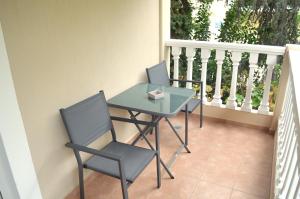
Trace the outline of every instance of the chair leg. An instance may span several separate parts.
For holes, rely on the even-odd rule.
[[[188,104],[186,104],[185,107],[185,146],[188,146]]]
[[[128,199],[128,193],[127,189],[128,189],[126,177],[125,176],[123,164],[122,165],[121,161],[118,162],[119,166],[119,169],[120,177],[122,192],[123,199]]]
[[[161,186],[161,177],[160,160],[160,145],[159,140],[160,142],[159,133],[159,122],[158,122],[155,127],[155,136],[156,150],[157,172],[157,188],[160,188]]]
[[[122,192],[123,199],[128,199],[128,192],[127,187],[128,189],[127,185],[126,180],[121,178],[121,182]]]
[[[203,124],[203,92],[206,92],[204,91],[203,90],[203,84],[201,81],[201,92],[200,101],[201,99],[200,106],[200,128],[202,128]]]
[[[84,189],[84,185],[83,172],[83,168],[80,164],[78,167],[79,177],[80,194],[80,199],[84,199],[85,198]]]
[[[203,124],[203,105],[201,101],[200,108],[200,128],[202,128]]]
[[[200,116],[199,120],[200,124],[200,128],[202,128],[202,124],[203,120],[202,122],[203,118],[203,112],[202,101],[200,104],[200,111],[199,118]]]

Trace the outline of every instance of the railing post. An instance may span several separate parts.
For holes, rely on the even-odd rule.
[[[216,50],[217,69],[216,82],[215,89],[215,93],[213,97],[212,103],[210,103],[214,106],[218,106],[219,108],[222,104],[221,95],[221,84],[222,66],[225,54],[225,51],[223,50]]]
[[[227,101],[227,103],[226,107],[232,109],[236,109],[237,105],[236,100],[236,90],[237,82],[238,68],[241,57],[241,52],[232,52],[232,58],[231,58],[233,62],[232,71],[231,87],[230,91],[230,95]]]
[[[269,112],[269,96],[271,84],[273,70],[277,60],[277,56],[275,55],[268,55],[266,63],[268,67],[267,74],[264,86],[264,91],[263,98],[260,105],[258,109],[258,112],[262,114],[268,114]]]
[[[207,66],[210,55],[210,51],[211,50],[207,49],[202,48],[201,51],[201,59],[202,63],[201,74],[201,80],[203,83],[203,91],[200,92],[203,92],[203,103],[206,103],[207,101],[206,87],[207,75]]]
[[[278,121],[280,121],[279,119],[284,102],[285,96],[284,94],[286,89],[288,80],[290,67],[289,66],[289,56],[287,48],[283,56],[283,62],[281,66],[281,72],[279,82],[279,87],[277,91],[277,93],[274,111],[273,112],[273,117],[272,121],[271,130],[275,130],[277,127]]]
[[[179,47],[172,47],[172,54],[174,62],[173,78],[176,79],[178,79],[179,73],[179,58],[181,57],[179,57],[181,53],[181,48]],[[176,80],[173,84],[173,86],[178,87],[178,83]]]
[[[195,53],[195,49],[193,48],[188,48],[190,47],[186,48],[186,54],[188,63],[187,70],[187,80],[192,80],[193,70],[193,64]],[[186,84],[186,88],[191,89],[192,89],[192,84],[193,83],[189,82],[187,83]]]
[[[253,80],[254,72],[257,67],[258,53],[251,53],[250,56],[249,60],[250,64],[249,68],[250,68],[249,72],[249,76],[247,81],[247,85],[246,96],[243,104],[241,108],[241,110],[248,112],[251,112],[252,108],[252,99],[251,99],[253,87]]]

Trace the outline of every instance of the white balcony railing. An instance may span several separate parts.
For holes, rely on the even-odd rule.
[[[287,74],[288,72],[288,78],[285,92],[285,96],[281,113],[278,123],[278,125],[276,137],[277,143],[275,143],[276,147],[275,160],[275,199],[300,199],[300,131],[299,127],[300,122],[299,117],[300,93],[300,83],[299,79],[296,79],[298,74],[300,74],[299,66],[300,60],[300,49],[297,50],[299,51],[289,50],[286,55],[289,63],[284,67],[288,67]]]
[[[187,69],[186,74],[188,80],[191,80],[193,75],[193,63],[195,56],[196,49],[201,49],[201,60],[202,66],[199,66],[201,71],[201,79],[205,88],[207,80],[207,64],[212,50],[216,50],[216,60],[217,66],[215,88],[215,92],[211,102],[206,101],[206,105],[210,105],[225,108],[254,112],[251,103],[251,97],[253,89],[253,83],[254,73],[258,66],[258,60],[259,54],[263,54],[267,55],[266,63],[268,68],[265,75],[263,97],[257,112],[263,114],[272,115],[269,111],[269,96],[273,71],[275,65],[277,64],[277,56],[283,56],[283,61],[279,92],[280,96],[276,105],[273,118],[277,118],[278,113],[280,113],[275,139],[274,165],[272,186],[270,198],[281,199],[300,199],[300,122],[299,118],[300,114],[300,79],[296,76],[300,74],[300,47],[291,45],[287,47],[225,43],[196,41],[176,40],[172,39],[165,41],[165,47],[170,48],[174,63],[173,74],[176,80],[179,76],[179,60],[183,48],[185,48],[185,54],[187,58]],[[236,97],[236,93],[238,69],[241,59],[241,54],[247,51],[250,55],[249,60],[249,74],[247,83],[246,94],[241,108],[237,108]],[[221,95],[221,90],[222,66],[226,51],[231,51],[232,69],[230,95],[225,106],[222,104]],[[187,84],[186,88],[192,88],[192,84]],[[170,60],[167,58],[167,64],[170,68]],[[167,51],[166,57],[168,57],[169,52]],[[174,86],[179,86],[175,82]]]
[[[203,93],[204,99],[204,103],[207,105],[211,105],[219,107],[224,107],[237,110],[241,110],[249,112],[257,112],[252,109],[251,99],[253,88],[253,83],[254,73],[258,66],[258,60],[259,54],[263,54],[267,55],[266,65],[267,63],[267,73],[265,76],[264,91],[262,100],[258,110],[259,113],[270,115],[269,108],[269,98],[272,76],[274,67],[277,63],[277,57],[283,55],[285,51],[285,47],[243,44],[228,43],[210,42],[203,41],[181,40],[171,39],[166,41],[165,42],[165,47],[170,47],[174,63],[173,74],[174,79],[179,78],[179,61],[182,48],[185,48],[185,54],[187,58],[187,68],[186,75],[188,80],[191,80],[193,75],[193,63],[195,56],[196,49],[201,49],[201,58],[202,66],[196,66],[201,68],[201,81],[203,81],[203,87],[206,88],[207,78],[207,64],[212,50],[216,50],[216,59],[217,67],[216,75],[215,90],[212,101],[208,103],[207,99],[206,92]],[[237,81],[238,69],[242,54],[247,51],[250,55],[249,60],[249,74],[247,82],[246,94],[244,97],[244,101],[240,109],[237,105],[236,98]],[[231,61],[232,59],[232,70],[230,94],[226,105],[222,105],[221,94],[222,65],[225,57],[225,51],[231,52],[232,54]],[[186,84],[186,88],[192,88],[192,84]],[[174,86],[178,86],[178,83],[174,82]],[[169,66],[170,60],[166,60]]]

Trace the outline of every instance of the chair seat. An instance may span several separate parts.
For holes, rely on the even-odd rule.
[[[116,142],[112,142],[105,147],[101,151],[117,155],[123,157],[124,172],[126,178],[128,182],[133,182],[138,175],[139,175],[155,156],[155,151],[122,143]],[[97,156],[93,156],[85,162],[84,167],[100,172],[110,175],[114,177],[120,178],[118,162],[116,161]]]
[[[189,113],[193,112],[196,108],[201,102],[201,100],[199,99],[192,98],[188,103],[188,111]],[[182,112],[185,112],[185,107],[184,105],[181,109]]]

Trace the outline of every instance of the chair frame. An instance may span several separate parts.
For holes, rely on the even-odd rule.
[[[76,144],[71,142],[67,142],[65,146],[72,149],[75,155],[78,167],[79,184],[80,190],[80,199],[85,199],[84,184],[84,178],[83,169],[86,168],[83,162],[81,157],[80,152],[82,152],[101,157],[111,160],[116,161],[118,164],[121,184],[122,192],[123,199],[128,199],[128,188],[132,183],[128,181],[125,176],[124,161],[122,157],[117,155],[106,152],[101,151],[82,145]],[[112,136],[112,142],[117,142],[116,135],[114,127],[112,123],[113,119],[115,121],[132,123],[136,125],[146,125],[152,128],[156,129],[155,135],[156,145],[156,150],[152,147],[151,150],[155,151],[156,160],[157,164],[157,188],[160,188],[161,184],[160,162],[159,143],[158,122],[150,121],[151,122],[138,120],[133,121],[129,119],[111,116],[110,115],[111,127],[110,131]],[[66,123],[64,117],[62,117],[66,129],[68,133],[70,132]],[[62,116],[64,109],[59,109]],[[105,173],[105,174],[113,177],[118,178],[118,177],[110,175]],[[97,138],[94,140],[100,139],[101,136]],[[104,91],[100,91],[100,93],[102,92]]]

